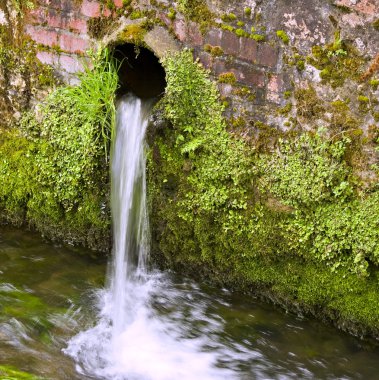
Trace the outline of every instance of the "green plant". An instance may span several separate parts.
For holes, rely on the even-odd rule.
[[[62,96],[73,101],[78,109],[80,110],[85,118],[89,123],[100,126],[106,161],[108,159],[109,145],[114,133],[115,115],[115,104],[114,106],[115,93],[118,86],[118,64],[112,60],[108,49],[100,49],[96,55],[92,55],[92,68],[84,62],[84,72],[79,74],[80,85],[64,87],[57,91],[62,91]]]
[[[288,45],[288,44],[290,41],[290,39],[285,31],[281,30],[280,30],[276,31],[277,38],[278,37],[282,40],[284,44]]]

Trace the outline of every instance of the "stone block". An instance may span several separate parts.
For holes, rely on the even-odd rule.
[[[239,55],[240,47],[240,38],[233,33],[229,31],[222,31],[221,43],[220,44],[221,47],[226,54],[237,56]]]
[[[261,44],[258,46],[257,59],[257,63],[263,66],[266,66],[270,68],[275,68],[278,62],[278,52],[277,48],[275,48],[267,44]]]
[[[68,27],[70,30],[74,30],[79,33],[82,34],[87,34],[88,30],[87,26],[87,22],[83,19],[79,18],[72,18],[68,20]]]
[[[36,26],[31,25],[27,25],[26,28],[26,32],[37,44],[41,44],[46,46],[50,46],[50,47],[58,45],[59,37],[57,32],[53,30],[50,30]]]
[[[198,24],[197,24],[193,22],[189,22],[187,26],[187,39],[189,43],[193,46],[198,46],[203,45],[204,41],[203,36],[199,28]]]
[[[48,9],[39,7],[39,8],[32,9],[28,14],[28,22],[30,23],[39,24],[43,24],[47,19],[47,10]]]
[[[119,8],[123,7],[123,0],[114,0],[114,2],[115,6]]]
[[[59,63],[59,56],[57,53],[42,51],[38,51],[40,52],[37,52],[36,56],[41,63],[53,66],[57,66]]]
[[[83,0],[83,2],[81,8],[81,13],[86,16],[89,17],[93,18],[96,17],[100,17],[101,14],[100,9],[100,5],[97,1],[91,0],[93,1],[87,0]]]
[[[257,54],[258,44],[255,40],[248,38],[241,38],[239,58],[241,58],[249,61],[252,62],[256,61],[257,57]]]
[[[259,71],[255,69],[253,65],[237,65],[236,64],[235,69],[238,74],[237,78],[238,82],[239,82],[246,85],[250,87],[264,87],[265,83],[265,77],[264,72]]]
[[[179,41],[183,42],[186,40],[187,36],[186,24],[184,20],[176,20],[173,24],[173,28],[175,35]]]
[[[222,32],[220,29],[210,29],[206,34],[204,38],[204,43],[213,46],[221,46]]]
[[[281,94],[283,91],[283,86],[284,82],[283,80],[283,76],[281,75],[272,74],[269,79],[267,87],[267,99],[269,102],[276,103],[276,104],[280,103],[281,98]]]
[[[74,56],[62,54],[59,58],[59,62],[60,68],[68,73],[73,74],[80,72],[84,70],[84,66],[82,61],[79,57],[74,55]]]
[[[74,53],[83,53],[87,50],[89,49],[89,41],[80,37],[75,36],[70,34],[61,34],[59,38],[59,45],[61,49],[67,52]]]
[[[211,69],[212,63],[212,56],[209,54],[205,52],[202,51],[197,54],[196,53],[196,57],[200,60],[199,61],[203,66],[206,69]]]

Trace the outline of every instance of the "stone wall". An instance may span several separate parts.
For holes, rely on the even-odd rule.
[[[330,122],[325,116],[329,111],[311,117],[311,121],[297,115],[298,104],[301,100],[295,95],[298,89],[315,88],[314,101],[321,101],[327,109],[329,104],[338,100],[345,101],[367,135],[369,126],[377,126],[379,119],[379,111],[377,102],[378,92],[375,80],[377,74],[379,47],[379,3],[375,0],[277,0],[273,1],[251,0],[238,1],[210,0],[206,2],[199,0],[133,0],[35,0],[33,8],[25,11],[24,32],[35,42],[37,59],[42,63],[52,66],[59,78],[73,84],[76,80],[75,74],[83,68],[83,60],[89,49],[95,49],[101,44],[113,44],[125,41],[146,45],[160,57],[168,51],[188,47],[219,83],[222,99],[226,105],[231,127],[250,135],[259,133],[256,125],[263,123],[275,128],[288,129],[318,124],[324,125]],[[3,0],[0,13],[0,22],[4,25],[10,22],[7,17],[10,1]],[[340,63],[340,68],[337,61],[346,57],[352,60]],[[344,78],[337,83],[333,78],[334,74]],[[132,31],[128,30],[132,24],[136,27]],[[337,73],[329,72],[336,66]],[[315,51],[315,46],[319,48],[317,57]],[[340,46],[332,47],[341,41]]]

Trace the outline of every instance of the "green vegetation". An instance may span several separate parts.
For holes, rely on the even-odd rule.
[[[290,41],[290,39],[285,31],[281,30],[280,30],[276,31],[276,33],[277,37],[281,39],[282,40],[284,44],[288,45]]]
[[[153,253],[171,267],[209,277],[214,281],[245,290],[257,289],[259,293],[283,305],[296,304],[314,314],[326,315],[336,321],[341,317],[347,327],[351,323],[378,332],[379,315],[378,311],[379,301],[378,271],[379,261],[379,194],[376,185],[362,190],[351,166],[351,152],[355,144],[352,136],[341,132],[346,127],[337,126],[340,120],[333,116],[331,122],[339,132],[334,134],[324,128],[314,132],[279,132],[269,126],[257,125],[263,140],[249,140],[242,132],[239,138],[239,128],[245,129],[236,118],[237,128],[230,134],[223,116],[223,108],[214,85],[187,50],[177,55],[165,59],[163,63],[167,74],[167,92],[159,107],[173,127],[155,132],[148,161],[148,176],[154,238]],[[318,98],[313,88],[294,92],[295,101],[302,107],[302,117],[315,121],[323,106],[319,102],[308,110],[308,105]],[[345,110],[344,119],[350,114]]]
[[[204,33],[214,22],[214,16],[208,7],[205,1],[201,0],[178,0],[178,11],[185,15],[189,19],[196,22],[200,25],[200,30]]]
[[[26,372],[20,371],[11,366],[4,365],[0,365],[0,375],[2,380],[45,380],[41,377],[39,377]]]
[[[361,69],[364,62],[363,58],[359,56],[355,49],[346,42],[341,39],[339,31],[336,31],[333,42],[325,46],[314,46],[312,49],[312,55],[308,57],[308,63],[320,70],[320,76],[324,82],[330,83],[333,88],[341,87],[344,83],[347,78],[358,81],[362,74]]]
[[[52,93],[40,107],[37,114],[25,114],[17,127],[0,133],[0,175],[2,179],[0,186],[0,209],[3,217],[16,223],[27,222],[46,235],[63,240],[85,243],[93,248],[106,249],[109,230],[109,214],[107,210],[108,157],[115,117],[114,96],[118,84],[117,67],[110,61],[106,50],[93,57],[93,68],[86,67],[84,72],[80,76],[81,82],[79,86],[60,87]]]

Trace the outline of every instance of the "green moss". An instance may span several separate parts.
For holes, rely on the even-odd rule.
[[[247,16],[251,16],[252,12],[252,9],[250,7],[246,7],[245,9],[244,7],[244,14]]]
[[[213,14],[208,7],[206,3],[202,0],[178,0],[178,10],[182,13],[189,19],[199,24],[200,26],[200,30],[204,33],[208,28],[214,24],[214,20],[215,18]]]
[[[223,73],[219,75],[218,80],[220,83],[235,84],[237,80],[235,74],[232,72],[226,72],[228,73]]]
[[[108,61],[99,61],[105,57],[99,53],[98,60],[93,61],[94,68],[80,75],[81,82],[80,86],[59,88],[49,96],[39,110],[39,120],[33,115],[26,113],[17,127],[0,134],[0,174],[3,179],[0,184],[0,213],[2,218],[14,223],[20,224],[26,222],[40,231],[48,237],[83,244],[106,251],[108,247],[110,222],[107,204],[107,187],[103,185],[108,183],[108,167],[109,139],[111,135],[114,121],[114,105],[112,100],[117,87],[118,79],[114,66]]]
[[[326,46],[314,46],[312,49],[312,55],[307,58],[308,63],[320,70],[320,76],[324,82],[330,83],[334,89],[343,85],[346,79],[350,79],[358,81],[362,74],[361,70],[364,63],[364,59],[358,55],[357,51],[352,46],[340,39],[339,32],[336,32],[334,41]]]
[[[238,37],[248,37],[249,35],[245,30],[238,28],[239,29],[235,29],[234,32]]]
[[[369,82],[370,85],[373,89],[374,90],[376,91],[378,89],[379,85],[379,79],[375,78],[373,80],[372,78]]]
[[[321,118],[325,114],[325,109],[314,88],[312,86],[307,88],[300,88],[295,91],[296,107],[297,115],[308,120],[308,121]]]
[[[148,26],[149,26],[147,22],[143,22],[141,23],[128,25],[118,36],[118,40],[124,42],[130,42],[138,46],[143,45],[144,38],[148,30]]]
[[[33,375],[29,373],[18,370],[15,368],[11,366],[4,365],[0,365],[0,374],[2,379],[7,380],[44,380],[44,378],[37,376]]]
[[[373,27],[377,30],[379,30],[379,19],[376,20],[372,23]]]
[[[227,22],[231,22],[237,20],[237,18],[235,14],[234,13],[231,13],[227,14],[223,14],[221,17],[222,21]]]
[[[245,24],[243,21],[238,21],[237,24],[238,27],[242,27],[246,25]]]
[[[246,291],[253,289],[259,294],[290,308],[294,303],[307,312],[330,317],[336,321],[341,317],[346,325],[358,326],[378,334],[379,308],[379,288],[377,280],[379,263],[379,193],[374,190],[366,194],[359,193],[350,163],[347,159],[352,139],[342,134],[330,134],[324,130],[317,133],[293,132],[284,133],[274,127],[255,121],[252,137],[238,131],[247,129],[243,118],[231,119],[231,134],[227,133],[222,104],[214,86],[200,66],[193,62],[191,54],[186,51],[164,60],[168,84],[166,95],[161,104],[162,111],[172,124],[171,128],[155,131],[148,160],[148,184],[153,232],[153,253],[162,263],[179,270],[198,274],[220,284],[234,287]],[[323,112],[314,90],[307,88],[294,94],[297,103],[304,104],[303,117],[316,118]],[[331,114],[343,114],[341,120],[350,114],[348,104],[340,101],[331,106]]]
[[[176,11],[175,9],[171,7],[170,9],[169,7],[169,11],[167,15],[170,20],[175,20],[176,16]]]
[[[276,31],[276,33],[277,37],[281,39],[284,44],[288,45],[290,41],[290,39],[285,31],[281,30],[280,30]]]
[[[293,106],[292,103],[287,103],[286,105],[278,109],[278,111],[277,111],[279,115],[285,116],[289,114],[292,110]]]
[[[215,56],[213,57],[222,56],[224,53],[223,49],[219,46],[213,46],[209,44],[205,44],[207,45],[204,45],[204,51],[208,52],[209,53],[213,56]]]
[[[94,17],[96,18],[91,18],[87,21],[88,33],[90,37],[94,38],[99,39],[103,38],[106,34],[109,34],[115,25],[115,22],[109,17]]]
[[[252,34],[251,33],[250,38],[258,42],[262,42],[265,41],[265,37],[264,35],[256,34]]]

